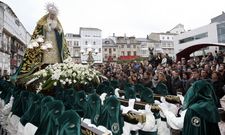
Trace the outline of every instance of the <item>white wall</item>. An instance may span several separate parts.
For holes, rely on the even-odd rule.
[[[164,35],[158,35],[160,36],[160,40],[163,41],[173,41],[173,39],[174,35],[166,35],[162,34]]]
[[[189,31],[188,31],[179,35],[174,36],[174,47],[175,55],[181,51],[186,48],[197,44],[208,43],[216,43],[218,42],[217,33],[217,26],[216,28],[217,23],[213,23],[208,25]],[[206,33],[204,32],[208,32],[208,37],[203,38],[201,39],[195,40],[188,42],[180,44],[179,41],[183,39],[197,35],[202,33]],[[214,52],[217,47],[209,47],[209,51]]]
[[[93,55],[94,61],[96,63],[101,63],[103,62],[102,53],[102,45],[101,30],[90,28],[90,29],[88,28],[84,29],[86,28],[82,28],[80,29],[81,43],[81,50],[86,50],[88,48],[92,48],[94,50],[98,50],[98,54],[97,55]],[[81,55],[81,61],[82,63],[86,63],[87,57],[87,55]],[[85,42],[87,41],[87,46]],[[95,41],[95,45],[94,43]]]
[[[27,36],[27,31],[26,30],[19,20],[17,20],[19,19],[15,17],[9,9],[6,9],[4,13],[4,28],[10,33],[15,36],[19,39],[25,44],[27,44],[27,37],[28,35],[29,37],[29,33]]]
[[[9,55],[5,53],[0,52],[0,66],[1,70],[0,75],[3,75],[3,71],[6,70],[7,70],[8,76],[10,73],[10,55]]]

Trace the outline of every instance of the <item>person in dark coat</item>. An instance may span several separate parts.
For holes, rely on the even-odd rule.
[[[164,73],[163,72],[159,72],[158,75],[158,83],[155,88],[154,91],[155,94],[164,95],[168,95],[168,89],[165,83],[166,81],[166,77]]]
[[[172,83],[172,87],[171,91],[172,93],[170,94],[174,95],[177,95],[177,92],[184,93],[183,88],[184,90],[183,85],[183,84],[179,74],[179,71],[178,70],[174,70],[173,72],[172,70],[172,81],[171,79]]]
[[[224,96],[224,93],[223,88],[224,84],[220,78],[221,78],[220,75],[220,73],[218,72],[213,72],[211,76],[212,79],[211,80],[212,84],[216,94],[217,98],[220,99]]]

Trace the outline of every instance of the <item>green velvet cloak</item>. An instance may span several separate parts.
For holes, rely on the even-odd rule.
[[[218,101],[213,88],[211,84],[204,80],[200,80],[200,81],[195,82],[188,90],[184,98],[184,100],[183,109],[187,109],[187,111],[184,120],[184,126],[182,131],[183,135],[220,135],[220,132],[218,127],[218,123],[220,119],[217,107]]]

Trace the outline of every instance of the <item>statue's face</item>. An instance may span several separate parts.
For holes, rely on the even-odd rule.
[[[56,18],[56,15],[54,14],[49,14],[49,18],[53,20],[57,19]]]

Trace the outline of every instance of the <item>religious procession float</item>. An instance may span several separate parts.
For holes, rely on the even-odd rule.
[[[0,134],[21,135],[111,135],[128,135],[132,134],[147,135],[169,135],[173,132],[180,133],[183,123],[176,124],[180,119],[184,119],[185,112],[179,108],[183,103],[183,96],[169,96],[164,93],[157,95],[153,94],[152,90],[140,84],[134,85],[127,83],[122,91],[117,80],[109,80],[98,71],[89,65],[75,64],[71,58],[65,41],[62,27],[57,17],[58,9],[52,4],[48,4],[47,9],[48,13],[39,20],[33,34],[30,42],[25,53],[23,61],[15,74],[11,77],[11,81],[0,80],[0,126],[1,124]],[[200,119],[196,117],[191,121],[194,126],[200,126]],[[186,107],[191,104],[187,102]]]

